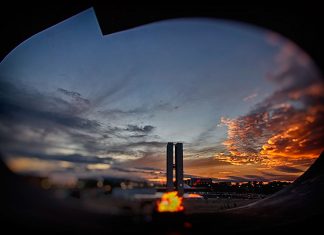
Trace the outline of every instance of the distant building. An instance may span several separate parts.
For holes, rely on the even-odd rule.
[[[212,178],[202,178],[194,177],[196,178],[192,178],[185,180],[185,182],[186,184],[192,187],[211,187],[212,185]]]

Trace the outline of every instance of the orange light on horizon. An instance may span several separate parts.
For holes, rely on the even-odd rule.
[[[203,197],[199,194],[193,193],[189,194],[188,193],[188,198],[201,198]]]
[[[161,198],[161,200],[157,201],[157,211],[160,212],[180,212],[184,210],[183,202],[183,198],[177,195],[179,194],[175,191],[173,192],[168,192],[163,194]]]

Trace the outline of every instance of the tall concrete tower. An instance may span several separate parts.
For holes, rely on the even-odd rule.
[[[175,182],[176,190],[177,190],[179,195],[182,196],[184,192],[183,171],[183,144],[178,142],[175,146],[175,164],[173,164],[173,148],[174,144],[170,141],[167,145],[167,165],[166,163],[167,173],[166,172],[167,177],[166,190],[169,191],[173,191],[174,189],[173,176],[173,169],[175,168],[176,173],[175,174],[176,178]]]
[[[178,194],[182,196],[184,192],[183,172],[183,144],[181,143],[177,143],[175,146],[175,160],[176,178],[176,188],[178,192]]]
[[[169,142],[167,145],[167,159],[166,163],[167,175],[167,182],[166,187],[167,191],[172,191],[174,190],[173,177],[173,143]]]

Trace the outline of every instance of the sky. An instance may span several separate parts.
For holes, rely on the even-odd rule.
[[[320,74],[308,55],[292,42],[274,32],[238,22],[200,18],[174,19],[154,23],[106,36],[102,35],[93,10],[91,8],[33,36],[16,47],[0,64],[0,130],[1,150],[9,167],[15,172],[46,175],[65,175],[71,177],[99,177],[103,176],[146,179],[153,181],[165,181],[165,151],[167,142],[184,142],[184,172],[186,177],[195,176],[210,177],[216,180],[240,181],[259,180],[293,180],[304,172],[320,154],[324,147],[323,104],[324,85]]]

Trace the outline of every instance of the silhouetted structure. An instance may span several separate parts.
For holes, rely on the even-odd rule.
[[[176,190],[178,191],[179,195],[183,195],[184,191],[183,172],[183,144],[181,143],[177,143],[175,146],[175,160],[176,178]]]
[[[173,143],[170,143],[170,141],[167,145],[167,167],[166,165],[167,171],[167,180],[166,187],[167,191],[173,191],[174,186],[173,181]]]
[[[167,183],[166,187],[167,191],[172,191],[174,190],[173,177],[173,168],[175,168],[175,174],[176,178],[175,183],[176,190],[177,190],[179,195],[183,195],[184,191],[183,172],[183,144],[178,142],[175,146],[175,165],[173,165],[173,143],[169,142],[167,145],[167,164],[166,169],[167,167],[167,174],[166,172],[167,178]]]

